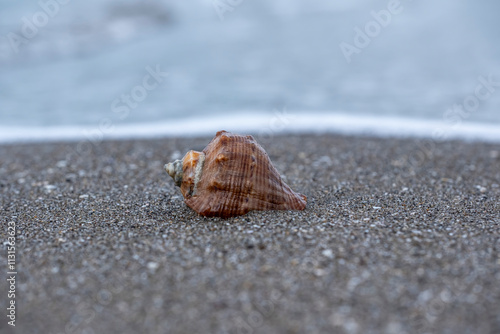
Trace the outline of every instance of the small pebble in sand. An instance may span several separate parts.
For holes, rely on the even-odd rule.
[[[67,161],[63,160],[61,160],[56,163],[56,167],[61,168],[65,168],[67,165]]]
[[[322,255],[328,258],[332,259],[333,257],[333,253],[331,249],[327,249],[322,251]]]

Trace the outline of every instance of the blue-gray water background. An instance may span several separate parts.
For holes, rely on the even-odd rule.
[[[500,85],[476,106],[462,115],[447,110],[473,96],[482,78],[500,80],[500,2],[463,0],[399,0],[398,13],[390,16],[390,23],[373,32],[369,44],[361,48],[347,61],[339,45],[344,42],[355,46],[356,28],[363,30],[375,20],[372,12],[387,11],[394,1],[255,0],[131,1],[62,0],[22,1],[0,0],[0,127],[95,126],[105,118],[117,124],[137,125],[191,118],[241,114],[250,117],[252,112],[272,114],[285,108],[290,112],[345,113],[360,117],[375,116],[441,120],[500,124]],[[169,73],[154,89],[146,90],[147,96],[132,100],[128,106],[121,100],[122,94],[140,96],[143,79],[148,73],[147,67]],[[35,24],[35,32],[26,25]],[[13,42],[16,36],[25,38]],[[26,39],[26,32],[34,34]]]

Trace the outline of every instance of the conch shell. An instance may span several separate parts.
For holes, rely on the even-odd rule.
[[[187,205],[203,216],[217,216],[226,218],[245,214],[252,210],[303,210],[306,205],[306,196],[296,193],[281,179],[280,175],[271,162],[268,155],[252,136],[242,136],[220,130],[202,152],[190,151],[181,159],[165,165],[165,169],[180,189]]]

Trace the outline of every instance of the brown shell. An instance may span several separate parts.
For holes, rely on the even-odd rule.
[[[252,210],[303,210],[306,205],[306,196],[296,193],[281,179],[280,175],[271,162],[268,155],[252,136],[241,136],[220,130],[212,140],[202,152],[189,151],[182,161],[182,173],[181,191],[185,199],[186,204],[201,215],[210,216],[230,217],[245,214]],[[196,167],[202,162],[201,175],[197,175]]]

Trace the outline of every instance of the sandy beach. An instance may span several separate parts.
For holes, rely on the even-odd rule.
[[[499,144],[325,135],[300,135],[258,138],[275,165],[291,188],[309,197],[306,210],[298,212],[254,212],[232,219],[202,218],[185,205],[178,189],[162,168],[165,163],[182,156],[190,149],[202,150],[211,138],[171,138],[152,140],[105,141],[98,143],[49,143],[0,145],[0,203],[2,211],[2,254],[7,254],[7,222],[16,223],[16,327],[9,326],[7,316],[1,315],[0,333],[395,333],[500,333],[500,148]],[[0,308],[7,314],[7,280],[0,280]],[[2,256],[1,270],[4,278],[8,270],[6,257]]]

